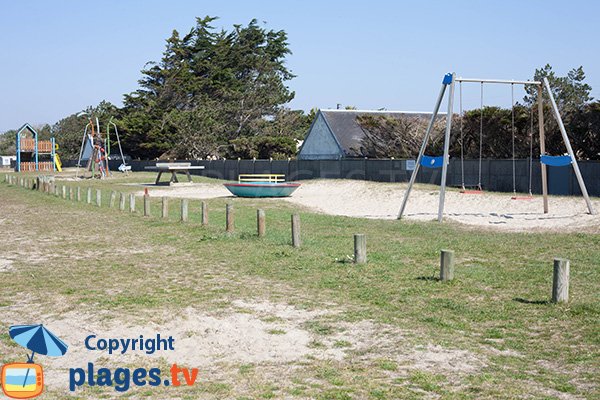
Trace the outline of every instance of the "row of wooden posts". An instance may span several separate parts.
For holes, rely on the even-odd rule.
[[[71,200],[82,201],[82,192],[81,187],[77,186],[76,187],[64,185],[59,187],[53,180],[46,177],[38,177],[34,179],[23,178],[12,175],[6,174],[5,181],[13,185],[17,184],[30,189],[37,190]],[[300,218],[298,214],[291,215],[291,232],[292,246],[298,248],[301,246],[300,226]],[[226,233],[232,233],[235,231],[235,217],[233,204],[226,204]],[[118,194],[119,200],[119,210],[125,211],[127,199],[125,193],[112,191],[110,195],[109,204],[109,208],[114,208]],[[266,233],[266,214],[264,210],[258,208],[257,213],[257,235],[262,238]],[[189,209],[189,199],[181,199],[180,204],[180,221],[184,222],[188,221]],[[143,198],[143,215],[148,218],[151,214],[150,205],[150,197],[146,189]],[[169,197],[161,197],[161,218],[167,218],[169,213]],[[201,201],[201,224],[204,226],[208,225],[208,207],[206,202]],[[136,198],[134,194],[129,194],[128,208],[130,213],[136,212]],[[95,205],[100,208],[102,204],[102,191],[96,188],[95,195]],[[87,204],[92,204],[93,196],[92,188],[88,187],[87,190],[86,200]],[[366,262],[366,255],[363,262]]]
[[[58,186],[51,180],[45,177],[39,177],[33,180],[6,174],[4,179],[7,183],[60,196],[65,199],[81,201],[81,188],[70,186],[67,194],[67,186],[63,185],[60,191]],[[568,302],[569,294],[570,261],[566,259],[555,258],[553,272],[552,303]],[[448,282],[454,280],[455,256],[453,250],[440,250],[440,266],[439,281]],[[367,264],[367,243],[365,234],[354,234],[354,264]],[[294,213],[291,217],[291,230],[292,246],[297,248],[301,247],[300,224],[300,216]],[[235,229],[235,217],[233,204],[229,203],[226,206],[226,224],[225,228],[227,233],[233,233]],[[257,237],[263,237],[266,233],[266,214],[264,210],[257,209]],[[181,199],[180,206],[180,220],[185,223],[188,219],[189,199]],[[201,201],[201,224],[204,226],[208,225],[208,211],[207,202]],[[143,199],[143,216],[150,217],[150,198],[146,189]],[[166,196],[161,198],[161,218],[168,218],[169,200]],[[129,194],[129,212],[135,212],[136,206],[136,198],[134,194]],[[119,191],[119,209],[124,212],[126,205],[126,195]],[[114,208],[118,192],[112,191],[110,196],[109,207]],[[96,189],[96,205],[101,208],[102,200],[102,193],[100,189]],[[92,188],[87,187],[87,204],[92,204]]]

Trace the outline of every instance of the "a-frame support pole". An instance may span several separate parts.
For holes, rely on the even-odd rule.
[[[538,125],[540,144],[540,154],[543,155],[545,154],[545,131],[544,124],[543,101],[543,88],[541,84],[537,87],[538,115]],[[547,166],[541,162],[541,174],[543,201],[543,212],[548,214],[548,197],[547,174]]]
[[[85,143],[87,136],[87,131],[89,124],[86,124],[83,135],[82,142],[79,155],[76,171],[75,178],[78,178],[78,172],[80,165],[82,157],[84,150]]]
[[[404,195],[403,201],[397,219],[401,219],[405,210],[408,200],[410,194],[418,173],[421,164],[420,163],[427,145],[428,140],[444,96],[447,86],[453,82],[453,74],[447,74],[444,78],[435,106],[420,149],[409,183],[408,187]]]
[[[573,168],[578,181],[579,187],[586,202],[589,213],[593,215],[595,213],[590,199],[574,153],[560,114],[550,87],[548,79],[544,78],[543,82],[548,94],[555,117],[560,129],[562,137],[568,152],[571,158]]]
[[[447,172],[449,161],[449,150],[451,129],[453,114],[454,83],[455,79],[455,74],[451,74],[452,81],[450,85],[450,89],[448,99],[448,109],[446,119],[446,125],[444,145],[443,164],[442,168],[441,185],[439,200],[438,218],[438,222],[442,222],[445,202],[445,196]]]

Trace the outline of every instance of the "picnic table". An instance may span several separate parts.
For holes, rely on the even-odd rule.
[[[144,168],[148,170],[158,171],[158,175],[154,184],[158,185],[161,177],[164,172],[171,172],[171,178],[169,182],[170,186],[171,184],[180,183],[176,175],[178,172],[185,173],[188,178],[188,182],[193,183],[189,170],[200,170],[206,168],[203,166],[191,166],[191,163],[158,163],[154,166],[146,167]]]

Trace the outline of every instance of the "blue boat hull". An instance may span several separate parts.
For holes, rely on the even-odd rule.
[[[254,198],[261,197],[288,197],[301,185],[298,183],[263,183],[265,182],[255,183],[250,182],[248,183],[227,183],[223,185],[234,195],[240,197],[250,197]]]

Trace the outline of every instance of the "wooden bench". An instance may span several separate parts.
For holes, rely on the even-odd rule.
[[[169,183],[169,185],[179,183],[179,181],[176,174],[179,172],[181,173],[185,173],[190,183],[193,183],[189,170],[200,170],[206,168],[203,166],[191,166],[191,163],[158,163],[154,166],[146,167],[144,168],[148,170],[158,171],[158,175],[154,184],[158,185],[163,172],[171,172],[171,177]]]
[[[276,183],[280,183],[285,182],[285,175],[281,174],[240,174],[238,177],[238,183],[251,182],[255,182]]]

